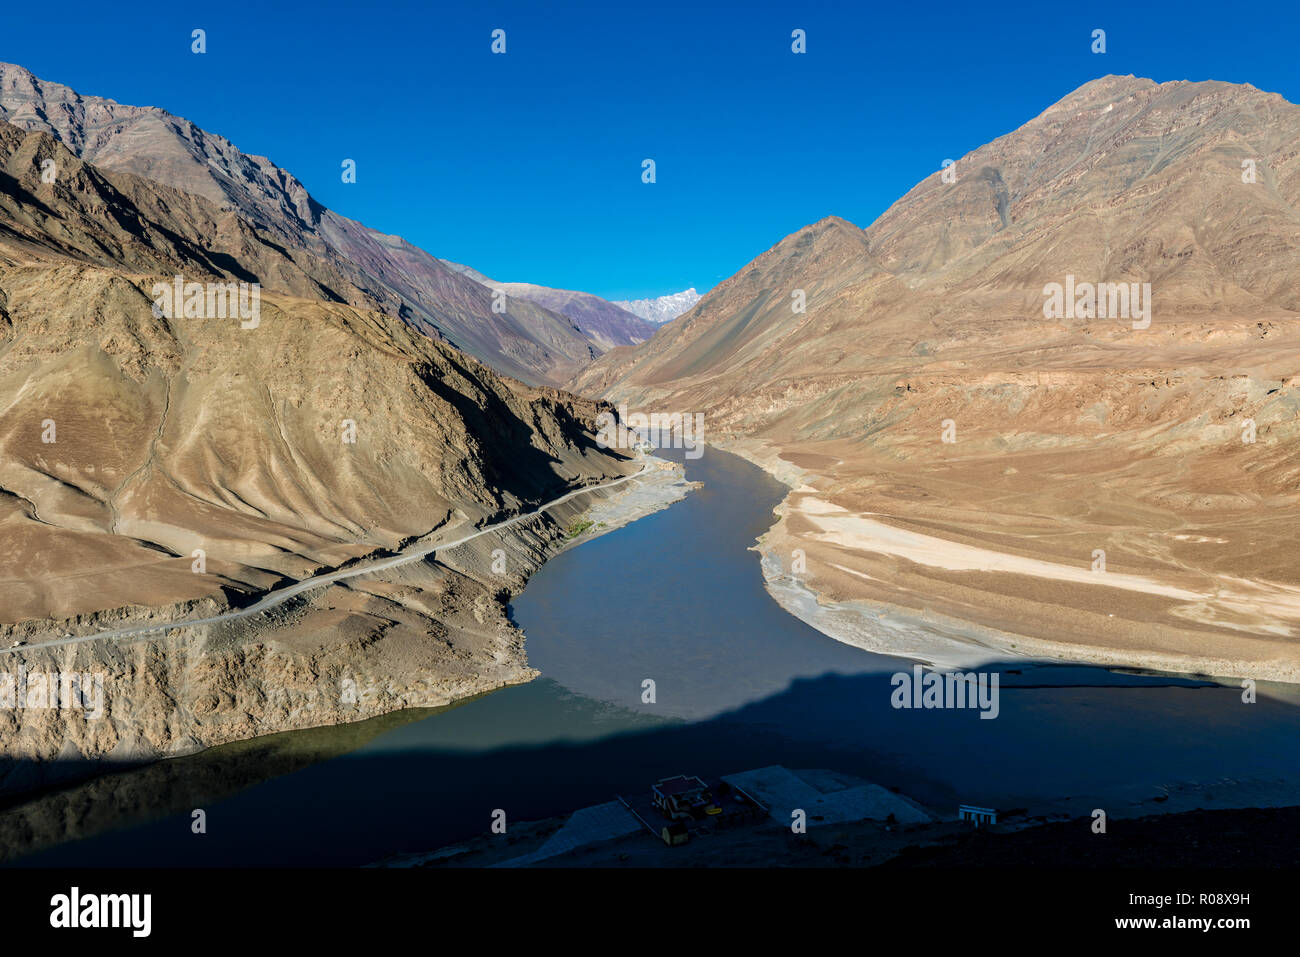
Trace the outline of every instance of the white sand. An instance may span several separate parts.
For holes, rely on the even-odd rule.
[[[790,508],[819,530],[808,537],[847,549],[895,556],[921,565],[953,571],[1000,572],[1093,587],[1115,588],[1167,597],[1192,604],[1174,612],[1195,620],[1231,626],[1231,616],[1254,618],[1248,630],[1292,637],[1296,630],[1275,619],[1300,620],[1300,589],[1275,583],[1250,581],[1226,576],[1218,577],[1214,591],[1182,588],[1144,576],[1111,571],[1095,572],[1088,567],[1060,564],[951,541],[893,526],[853,512],[813,495],[791,496]],[[1215,614],[1216,607],[1228,615]]]

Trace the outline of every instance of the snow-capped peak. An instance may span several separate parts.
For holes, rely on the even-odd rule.
[[[662,324],[672,320],[688,311],[700,300],[700,296],[693,287],[684,291],[651,299],[645,299],[629,301],[615,301],[615,305],[639,317],[654,323]]]

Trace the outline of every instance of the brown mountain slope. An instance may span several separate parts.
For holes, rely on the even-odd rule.
[[[575,407],[561,395],[507,384],[480,364],[378,313],[303,300],[263,297],[259,327],[241,330],[238,319],[158,319],[151,313],[150,281],[72,264],[5,267],[0,275],[6,329],[0,352],[0,497],[4,502],[7,549],[0,571],[2,621],[69,616],[134,604],[155,606],[216,592],[233,580],[254,589],[279,576],[295,577],[448,525],[476,523],[557,496],[571,486],[618,474],[621,467],[584,437],[584,421],[595,414],[591,404]],[[188,555],[203,547],[216,576],[192,576]],[[356,443],[344,443],[346,419],[356,423]],[[54,442],[43,441],[47,422],[55,423]]]
[[[641,318],[600,297],[584,292],[551,288],[530,283],[494,281],[467,266],[446,262],[450,268],[492,289],[499,290],[509,297],[523,299],[566,317],[602,352],[621,345],[633,345],[646,341],[657,329],[657,325]]]
[[[635,469],[627,459],[599,448],[593,437],[598,404],[500,377],[485,365],[381,311],[262,291],[255,322],[160,306],[154,284],[242,282],[254,271],[311,286],[320,272],[294,252],[265,247],[261,232],[200,198],[76,159],[48,135],[0,124],[0,543],[0,674],[78,673],[103,683],[102,713],[90,720],[76,709],[0,706],[0,793],[68,780],[115,760],[145,760],[275,731],[358,720],[403,707],[438,705],[532,676],[504,603],[564,538],[589,496],[439,556],[317,587],[253,618],[75,643],[62,639],[215,616],[272,588],[432,535],[436,544]],[[40,178],[47,159],[59,169],[51,183]]]
[[[707,411],[707,429],[779,472],[802,468],[804,486],[787,500],[784,518],[766,542],[771,566],[790,569],[793,548],[807,552],[807,580],[825,599],[870,600],[1015,633],[1009,644],[1067,656],[1300,679],[1300,572],[1292,544],[1300,526],[1300,388],[1300,108],[1248,86],[1106,78],[1086,85],[1019,129],[957,161],[955,183],[930,175],[864,231],[834,216],[794,233],[713,291],[690,313],[638,348],[613,350],[578,377],[575,387],[650,411]],[[1045,314],[1046,286],[1071,282],[1151,283],[1151,320]],[[1243,183],[1243,160],[1254,160],[1257,181]],[[791,310],[798,289],[807,297],[806,313]],[[1106,571],[1091,571],[1104,550]]]
[[[46,132],[29,132],[0,121],[0,252],[12,263],[32,259],[63,259],[140,272],[187,271],[192,274],[261,282],[269,288],[308,298],[343,301],[336,289],[363,300],[366,296],[327,264],[306,253],[285,249],[237,214],[223,210],[206,200],[126,173],[107,172],[82,161]],[[48,169],[49,183],[39,174]]]
[[[88,590],[58,587],[60,560],[85,578],[78,549],[56,545],[66,534],[105,536],[93,549],[158,559],[158,549],[188,555],[180,539],[209,538],[209,556],[223,562],[257,554],[256,568],[291,576],[361,548],[389,546],[451,520],[473,521],[550,497],[565,486],[618,473],[618,462],[593,449],[587,438],[595,405],[500,379],[476,361],[383,314],[341,304],[263,294],[259,325],[243,329],[239,317],[201,319],[155,314],[154,282],[252,279],[252,271],[315,289],[291,256],[264,244],[241,218],[227,217],[205,200],[126,174],[106,174],[72,155],[48,135],[0,124],[0,443],[0,472],[18,537],[32,536],[32,551],[12,549],[9,582],[20,591],[0,602],[4,622],[100,610]],[[105,602],[146,603],[152,576],[131,576],[121,583],[96,575]],[[47,604],[30,589],[29,554],[49,555],[42,594],[61,597]],[[342,444],[344,419],[356,422],[357,444]],[[57,442],[43,443],[41,421],[56,424]],[[40,175],[47,160],[59,171],[50,183]],[[188,573],[179,581],[200,588]]]
[[[491,293],[399,237],[387,236],[336,214],[314,201],[300,182],[266,158],[244,154],[226,140],[162,110],[123,105],[107,99],[81,95],[63,85],[40,80],[18,65],[0,63],[0,119],[23,129],[49,132],[80,158],[92,162],[106,174],[129,173],[208,201],[224,234],[252,233],[260,244],[274,246],[299,265],[288,275],[258,275],[268,290],[333,299],[397,316],[427,335],[445,339],[502,372],[534,384],[563,382],[599,352],[566,318],[524,299],[508,300],[504,313],[493,312]]]

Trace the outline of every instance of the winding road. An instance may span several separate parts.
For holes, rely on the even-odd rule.
[[[182,620],[154,625],[139,625],[82,636],[74,636],[0,649],[0,655],[100,640],[130,638],[163,633],[180,628],[207,625],[251,617],[278,606],[305,592],[344,580],[422,560],[438,551],[452,549],[481,536],[497,532],[538,515],[579,495],[616,486],[646,474],[653,467],[647,463],[638,472],[599,484],[576,489],[531,511],[483,528],[450,542],[431,544],[419,539],[392,557],[366,562],[341,570],[315,576],[272,590],[252,605],[210,617]]]

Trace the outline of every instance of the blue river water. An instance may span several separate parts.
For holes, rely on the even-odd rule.
[[[296,732],[259,740],[275,753],[260,758],[243,743],[172,761],[164,779],[156,767],[106,776],[86,785],[107,823],[43,836],[46,846],[16,863],[57,866],[309,866],[366,864],[399,853],[426,850],[487,832],[496,808],[515,821],[541,818],[645,789],[654,779],[681,772],[718,775],[771,764],[831,768],[894,787],[943,813],[963,802],[1010,809],[1066,796],[1083,802],[1117,788],[1152,789],[1181,782],[1300,778],[1300,709],[1291,700],[1266,694],[1247,706],[1237,688],[1167,677],[1118,674],[1095,668],[1010,662],[987,668],[1000,676],[999,715],[987,721],[975,710],[893,708],[891,677],[911,664],[837,643],[784,612],[764,591],[754,540],[770,526],[784,487],[748,462],[710,447],[700,459],[686,461],[687,477],[705,484],[679,504],[561,554],[538,571],[512,609],[527,638],[529,661],[544,677],[436,711],[412,711],[343,728]],[[192,808],[206,811],[207,834],[191,833]]]

